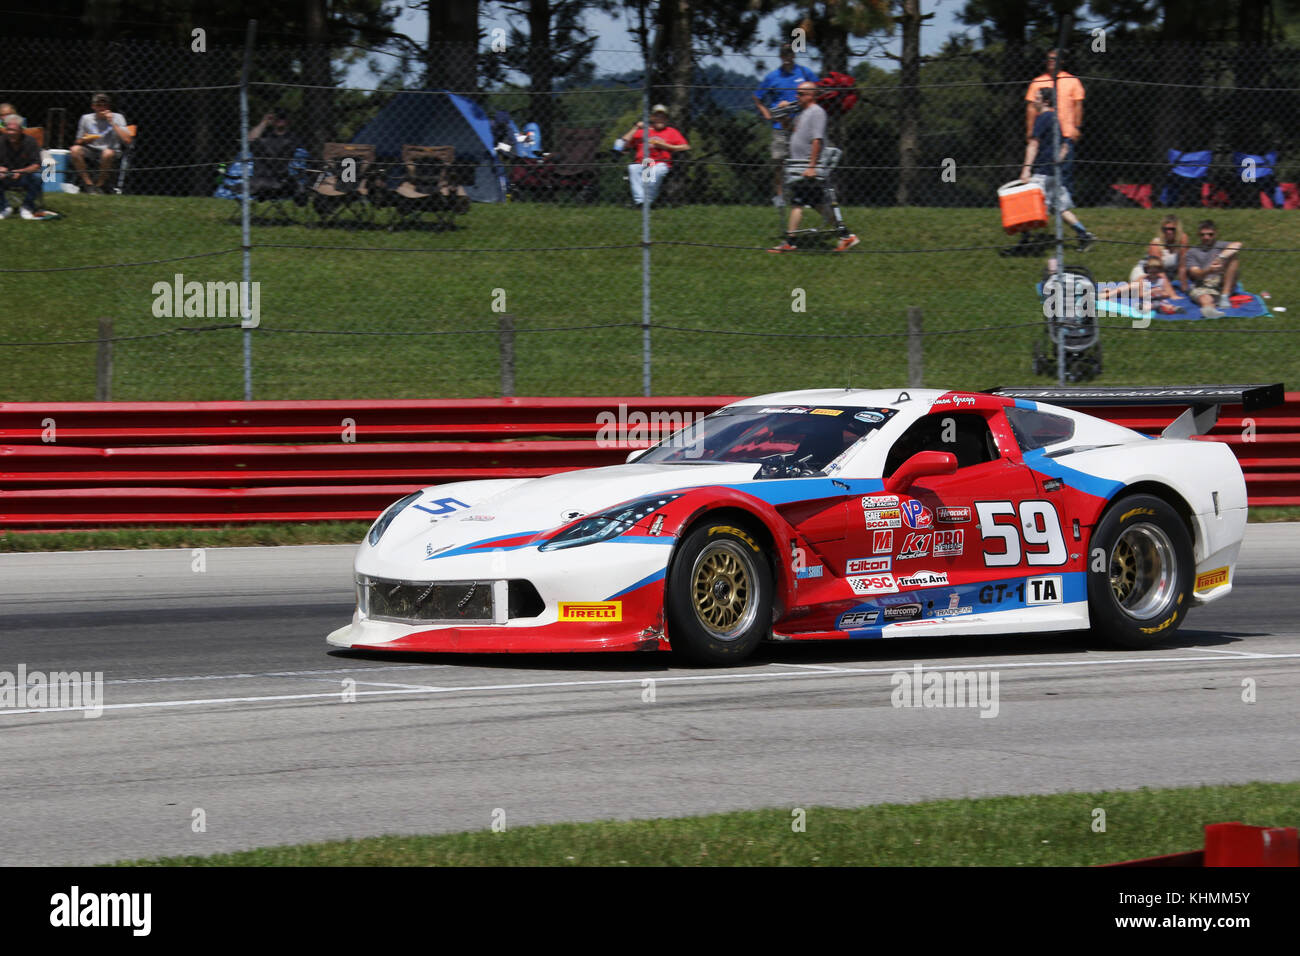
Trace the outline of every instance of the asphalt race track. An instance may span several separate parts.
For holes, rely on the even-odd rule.
[[[499,807],[511,827],[545,822],[685,815],[769,806],[853,805],[950,797],[1300,779],[1300,575],[1300,525],[1250,525],[1233,595],[1193,614],[1169,645],[1142,653],[1090,647],[1076,635],[766,647],[749,665],[719,671],[681,668],[667,655],[395,659],[328,652],[323,636],[351,616],[351,546],[207,550],[201,572],[190,550],[0,555],[0,671],[103,671],[105,710],[97,720],[74,711],[0,709],[0,863],[77,864],[369,835],[485,829]],[[987,720],[975,708],[893,708],[891,675],[917,664],[998,674],[999,712]],[[1255,681],[1257,701],[1242,701],[1246,678]],[[196,809],[206,817],[206,833],[191,829]]]

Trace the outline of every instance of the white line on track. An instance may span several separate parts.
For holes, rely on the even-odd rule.
[[[1129,657],[1086,660],[951,664],[947,665],[921,665],[931,671],[970,670],[978,671],[1084,667],[1105,665],[1226,663],[1222,658],[1202,657],[1140,658]],[[350,692],[349,697],[419,694],[452,694],[488,691],[502,691],[631,685],[641,685],[644,677],[626,678],[417,688]],[[725,681],[766,681],[784,678],[820,678],[891,674],[912,669],[918,661],[909,665],[900,663],[894,666],[877,668],[845,668],[834,671],[794,671],[668,676],[652,678],[658,683],[720,682]],[[343,694],[337,691],[328,693],[164,700],[102,705],[101,710],[120,710],[242,703],[270,703],[286,701],[332,699],[343,703]],[[0,709],[0,716],[39,713],[80,712],[97,708],[85,707],[52,707],[48,708]],[[1300,653],[1267,655],[1267,660],[1300,659]]]
[[[377,671],[443,668],[454,666],[446,664],[405,664],[379,666],[268,672],[145,678],[127,678],[104,680],[104,685],[156,683],[284,677],[312,676],[327,674],[372,673]]]

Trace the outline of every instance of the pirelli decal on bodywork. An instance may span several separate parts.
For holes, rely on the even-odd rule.
[[[559,620],[577,622],[622,622],[621,609],[622,601],[611,601],[609,602],[560,602],[559,607]]]
[[[1198,575],[1195,582],[1195,591],[1200,592],[1212,590],[1227,584],[1229,579],[1229,568],[1225,566]]]

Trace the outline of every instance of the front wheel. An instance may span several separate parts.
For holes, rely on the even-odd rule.
[[[773,596],[772,572],[759,544],[748,530],[722,520],[701,525],[688,534],[674,560],[668,580],[666,606],[671,648],[693,662],[708,664],[735,663],[747,658],[766,636],[770,627]]]
[[[1182,519],[1166,501],[1150,495],[1136,494],[1118,499],[1106,512],[1093,535],[1088,577],[1089,612],[1093,634],[1121,647],[1148,648],[1170,637],[1178,628],[1191,605],[1194,576],[1194,555],[1191,537]]]

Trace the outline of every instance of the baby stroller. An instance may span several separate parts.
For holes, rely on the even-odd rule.
[[[1060,355],[1057,348],[1064,348],[1066,382],[1089,381],[1102,373],[1102,348],[1096,314],[1096,287],[1089,270],[1082,266],[1069,266],[1063,269],[1059,287],[1055,271],[1044,269],[1044,280],[1038,286],[1040,300],[1053,307],[1044,309],[1045,325],[1043,338],[1033,346],[1032,374],[1056,377],[1058,371]]]

